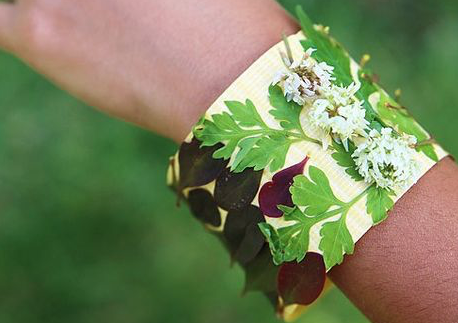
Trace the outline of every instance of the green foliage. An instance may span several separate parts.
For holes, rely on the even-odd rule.
[[[302,128],[300,122],[300,115],[302,108],[301,106],[292,101],[288,102],[285,98],[283,91],[280,86],[276,85],[271,85],[269,88],[269,97],[270,103],[273,108],[269,112],[274,118],[280,122],[281,127],[287,130],[295,130],[299,132],[297,133],[302,133]]]
[[[302,7],[297,7],[297,15],[304,33],[309,38],[301,43],[306,51],[309,47],[313,47],[318,50],[312,55],[318,62],[325,62],[330,65],[334,66],[334,75],[336,78],[336,83],[340,85],[346,86],[350,85],[353,81],[350,70],[350,60],[347,52],[343,49],[341,45],[324,32],[316,29],[313,23],[303,10]]]
[[[394,196],[394,193],[380,187],[372,186],[368,192],[366,205],[367,213],[371,215],[374,226],[378,224],[385,220],[387,216],[387,212],[393,207],[394,203],[390,196]]]
[[[305,207],[305,212],[307,215],[314,216],[324,213],[332,206],[341,206],[345,204],[335,197],[329,183],[329,181],[323,171],[313,166],[309,166],[309,175],[310,179],[303,175],[299,175],[294,178],[294,182],[290,190],[292,195],[292,199],[295,205]]]
[[[245,278],[244,293],[251,291],[276,292],[277,290],[277,283],[276,281],[279,268],[273,264],[271,256],[268,248],[264,246],[259,255],[255,259],[244,266],[245,272]]]
[[[333,159],[337,162],[338,165],[345,168],[345,172],[355,181],[359,181],[363,180],[363,178],[356,169],[356,165],[353,158],[351,156],[355,150],[355,146],[350,141],[348,151],[346,151],[342,144],[340,144],[333,140],[332,146],[334,147],[334,151],[331,155]]]
[[[253,293],[239,297],[243,271],[236,266],[228,271],[228,256],[214,237],[203,232],[201,227],[185,208],[177,209],[173,207],[176,197],[166,189],[163,181],[167,158],[177,149],[174,143],[104,116],[66,95],[8,55],[0,52],[0,131],[1,151],[0,190],[3,201],[0,246],[2,253],[0,287],[9,300],[0,304],[2,322],[28,323],[129,321],[133,323],[152,322],[201,322],[203,317],[217,317],[223,321],[279,323],[264,296]],[[402,9],[409,2],[405,0],[392,2],[387,7],[381,2],[373,6],[361,6],[359,2],[331,0],[306,2],[307,12],[332,26],[339,39],[355,53],[370,52],[373,56],[373,65],[390,91],[402,85],[404,100],[419,119],[449,151],[458,156],[458,146],[454,121],[458,116],[458,97],[453,89],[456,76],[457,41],[458,13],[456,0],[422,1],[429,10],[415,10],[415,15],[405,15]],[[368,323],[366,319],[337,288],[333,288],[296,322]],[[416,21],[432,21],[437,21],[426,29],[418,28]],[[300,0],[281,0],[291,11]],[[211,256],[212,266],[204,267],[199,258]],[[447,51],[440,45],[447,44]]]
[[[268,241],[272,254],[274,263],[278,265],[282,263],[296,260],[298,262],[302,261],[304,258],[308,249],[309,241],[309,232],[312,226],[319,222],[320,218],[308,217],[299,208],[291,208],[280,206],[279,208],[283,211],[285,220],[296,222],[289,226],[277,229],[273,228],[269,223],[260,223],[259,226],[262,232]]]
[[[342,263],[344,254],[352,254],[354,250],[354,242],[346,224],[346,212],[344,212],[338,220],[324,223],[320,233],[322,238],[320,241],[319,247],[323,252],[323,256],[327,270],[331,268],[335,265]]]
[[[282,126],[282,130],[270,128],[264,122],[251,101],[246,99],[245,104],[235,101],[226,101],[225,103],[230,113],[226,112],[212,115],[212,120],[204,119],[194,130],[194,135],[202,142],[202,146],[212,146],[221,142],[224,146],[214,152],[213,157],[228,160],[235,154],[234,160],[230,166],[232,171],[241,172],[247,168],[252,167],[256,170],[261,170],[269,167],[272,172],[280,169],[284,166],[286,155],[292,143],[300,140],[311,140],[303,133],[299,119],[301,107],[293,102],[287,102],[279,86],[270,86],[269,91],[269,97],[272,107],[269,112]]]
[[[390,126],[402,133],[408,134],[416,137],[418,144],[425,140],[429,139],[429,136],[413,118],[406,109],[401,106],[381,90],[380,92],[380,100],[377,109],[380,118]],[[434,161],[438,161],[438,158],[433,146],[429,144],[418,147],[417,150],[422,152]]]
[[[300,262],[305,257],[309,244],[311,227],[325,221],[320,231],[321,237],[319,248],[323,255],[327,270],[342,262],[344,253],[351,254],[353,251],[354,243],[346,224],[346,216],[353,205],[368,192],[365,191],[347,203],[340,200],[334,195],[328,179],[324,172],[314,166],[309,166],[309,177],[300,174],[294,178],[294,182],[291,188],[292,198],[296,207],[292,208],[283,206],[278,207],[284,212],[284,220],[293,224],[277,229],[266,223],[259,224],[261,230],[269,244],[274,261],[277,264],[294,260]],[[299,207],[305,207],[303,212]]]
[[[313,53],[313,57],[320,62],[325,62],[334,67],[335,82],[339,85],[347,86],[354,82],[351,72],[350,65],[350,58],[348,53],[340,44],[327,34],[322,27],[318,29],[300,6],[298,6],[296,12],[303,31],[307,38],[307,39],[301,42],[305,50],[311,47],[318,49]],[[368,100],[368,96],[376,90],[370,81],[360,77],[361,89],[356,94],[357,98],[364,101],[364,107],[366,111],[366,119],[371,122],[376,116],[375,112]]]

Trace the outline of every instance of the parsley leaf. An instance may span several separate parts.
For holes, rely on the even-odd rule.
[[[294,182],[290,189],[292,196],[293,203],[298,206],[305,206],[305,213],[308,215],[313,216],[321,214],[327,211],[332,206],[343,206],[345,203],[336,198],[330,186],[329,181],[323,171],[313,166],[309,166],[309,175],[310,179],[303,175],[299,175],[294,178]]]
[[[354,250],[354,242],[346,224],[346,212],[336,221],[328,222],[324,223],[322,228],[320,231],[322,238],[318,247],[323,251],[323,256],[327,270],[331,268],[335,265],[342,263],[344,254],[352,254]]]
[[[300,122],[300,115],[302,108],[301,106],[292,101],[288,102],[285,97],[283,91],[280,86],[276,85],[271,85],[269,88],[269,96],[270,104],[274,109],[270,110],[269,112],[274,118],[280,122],[281,127],[287,130],[298,130],[301,134],[302,128]]]
[[[382,188],[373,185],[368,191],[367,199],[366,203],[367,213],[371,215],[373,221],[373,225],[377,225],[383,221],[387,218],[387,212],[393,207],[394,203],[390,196],[395,194],[394,193]]]
[[[334,140],[332,144],[335,152],[330,156],[336,161],[338,165],[345,168],[345,172],[353,179],[356,181],[360,181],[364,179],[363,178],[356,169],[356,165],[353,158],[350,156],[354,153],[355,148],[354,144],[350,142],[349,145],[349,151],[346,151],[342,144],[340,144],[335,141]]]
[[[226,101],[225,103],[230,113],[226,112],[212,115],[212,120],[206,119],[202,120],[194,129],[194,134],[196,138],[202,142],[202,146],[213,146],[219,143],[224,145],[213,153],[213,157],[217,159],[221,158],[228,160],[235,154],[234,159],[231,166],[231,170],[235,172],[241,172],[248,167],[252,167],[256,170],[260,170],[270,166],[271,171],[275,171],[281,168],[284,164],[287,152],[291,144],[296,138],[290,138],[284,130],[278,130],[269,128],[265,123],[250,100],[246,100],[245,104],[237,101]]]
[[[296,222],[289,226],[276,229],[267,223],[260,223],[259,226],[262,232],[266,238],[269,244],[273,258],[274,263],[278,265],[282,263],[296,260],[298,262],[303,260],[308,250],[309,242],[309,233],[312,226],[318,223],[321,219],[306,216],[298,207],[292,208],[282,206],[278,207],[283,211],[285,220]]]

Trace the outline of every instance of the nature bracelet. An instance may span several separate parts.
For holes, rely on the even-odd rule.
[[[232,260],[238,262],[246,273],[245,291],[258,290],[270,298],[280,316],[287,320],[294,318],[320,295],[325,286],[326,272],[343,261],[344,255],[353,253],[355,244],[369,229],[385,220],[388,212],[402,195],[437,162],[447,154],[410,115],[406,108],[393,99],[376,83],[374,75],[364,66],[369,58],[366,54],[358,65],[340,45],[328,35],[329,28],[314,25],[301,9],[297,8],[302,31],[285,39],[270,49],[246,70],[212,105],[171,160],[167,182],[189,206],[194,216],[219,237],[230,253]]]

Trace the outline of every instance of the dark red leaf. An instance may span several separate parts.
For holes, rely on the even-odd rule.
[[[321,293],[324,287],[326,276],[326,271],[323,258],[320,254],[314,253],[307,253],[305,259],[299,263],[293,262],[284,263],[280,268],[277,278],[277,284],[278,292],[284,301],[285,305],[294,304],[308,305],[317,299]]]
[[[262,187],[259,194],[259,202],[260,208],[264,215],[270,217],[280,217],[283,215],[282,211],[278,209],[277,205],[283,205],[292,207],[293,205],[291,194],[289,190],[295,176],[303,173],[305,165],[309,157],[306,157],[303,161],[285,169],[275,174],[270,182],[265,183]]]
[[[189,192],[189,195],[187,200],[190,207],[192,213],[196,218],[205,223],[210,224],[217,227],[221,225],[221,217],[217,205],[212,196],[207,190],[201,189],[194,189]]]
[[[251,204],[256,195],[259,188],[262,175],[262,171],[254,171],[253,168],[248,168],[240,173],[232,173],[229,168],[227,168],[221,172],[216,181],[214,193],[215,200],[220,207],[226,210],[239,210],[244,208]]]
[[[189,187],[201,186],[207,184],[216,179],[223,169],[227,166],[228,162],[222,159],[216,159],[212,157],[213,153],[222,147],[222,143],[211,147],[200,147],[201,143],[195,138],[189,143],[185,142],[181,145],[179,152],[179,190]]]
[[[271,295],[276,294],[277,288],[276,283],[279,267],[274,265],[270,251],[269,247],[266,243],[261,250],[255,258],[251,261],[245,265],[243,267],[245,271],[245,280],[244,293],[251,291],[260,291],[271,294]]]
[[[265,221],[264,217],[258,207],[251,205],[241,210],[232,210],[228,212],[225,222],[223,233],[226,240],[227,246],[230,251],[232,259],[236,260],[241,264],[245,264],[254,259],[265,243],[265,239],[258,227],[258,223]]]

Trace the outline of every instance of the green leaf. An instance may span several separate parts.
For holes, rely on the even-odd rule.
[[[290,102],[287,101],[282,90],[280,86],[276,85],[271,85],[269,88],[269,98],[271,106],[275,109],[270,110],[269,112],[275,119],[279,121],[282,127],[287,130],[299,130],[299,132],[302,132],[302,128],[300,122],[300,115],[302,107],[292,101]]]
[[[329,183],[329,181],[323,171],[313,166],[309,166],[309,175],[310,179],[303,175],[299,175],[294,178],[294,182],[290,190],[292,197],[293,203],[298,206],[306,206],[305,213],[308,215],[317,215],[326,212],[332,205],[341,206],[345,204],[335,197]]]
[[[316,30],[312,22],[300,6],[297,9],[297,14],[303,31],[309,40],[301,42],[305,50],[306,50],[313,44],[317,50],[312,56],[320,62],[325,62],[330,65],[334,66],[334,75],[336,78],[336,84],[347,86],[353,82],[350,69],[350,60],[348,54],[342,47],[342,46],[326,34],[324,32]]]
[[[313,58],[320,62],[325,62],[334,67],[334,75],[336,78],[335,84],[340,85],[347,86],[354,82],[351,72],[350,63],[350,58],[347,51],[342,46],[326,33],[321,30],[317,30],[313,23],[300,6],[297,6],[297,13],[303,32],[308,38],[301,43],[305,51],[312,46],[318,50],[313,53]],[[368,80],[361,79],[362,88],[356,94],[357,98],[364,101],[364,107],[366,111],[366,119],[370,122],[376,117],[376,113],[368,100],[368,96],[375,91],[372,84]]]
[[[230,113],[226,112],[212,115],[212,120],[205,119],[198,124],[193,131],[196,138],[202,142],[202,146],[213,146],[219,143],[223,145],[213,153],[213,158],[228,160],[234,157],[231,166],[231,170],[238,173],[251,166],[256,170],[261,170],[269,167],[273,173],[284,166],[286,155],[292,143],[298,141],[297,131],[293,133],[282,130],[268,128],[262,119],[251,101],[247,100],[245,104],[235,101],[225,101]],[[285,124],[297,123],[294,127],[300,128],[298,107],[284,104],[274,91],[271,100],[275,105],[274,114]],[[286,109],[289,108],[296,113],[292,113]]]
[[[259,226],[269,244],[275,265],[294,260],[298,262],[303,260],[309,248],[310,231],[313,226],[324,222],[320,231],[321,237],[319,248],[323,254],[327,270],[342,262],[344,253],[353,254],[354,242],[346,224],[346,217],[351,207],[360,199],[368,193],[366,189],[346,204],[335,197],[325,174],[316,167],[310,166],[309,171],[310,179],[302,175],[296,176],[291,190],[296,207],[292,208],[284,206],[278,206],[284,215],[284,220],[290,225],[276,229],[267,223],[261,223]],[[306,206],[305,211],[301,211],[298,206]],[[330,206],[337,206],[330,210]],[[329,219],[333,219],[329,222],[325,222]],[[339,216],[337,220],[333,218]]]
[[[256,170],[261,170],[269,166],[271,172],[275,172],[284,166],[286,155],[292,142],[289,138],[284,135],[271,135],[267,137],[261,137],[248,151],[243,145],[242,148],[236,156],[237,165],[233,168],[235,172],[240,172],[249,167],[253,167]],[[237,156],[242,153],[244,154],[243,159]]]
[[[345,172],[353,179],[356,181],[360,181],[364,179],[363,178],[356,169],[356,165],[353,158],[350,156],[354,153],[355,148],[354,144],[350,142],[349,145],[349,151],[346,151],[342,144],[340,144],[335,141],[334,140],[332,144],[335,152],[330,156],[336,161],[338,165],[345,168]]]
[[[245,104],[237,101],[225,101],[225,103],[231,113],[233,118],[237,121],[240,126],[245,127],[254,127],[259,126],[264,128],[268,128],[267,127],[259,114],[251,100],[247,99]]]
[[[428,144],[430,145],[425,145],[417,147],[416,150],[420,152],[422,152],[431,159],[436,162],[440,161],[439,160],[439,159],[432,144]]]
[[[367,199],[366,203],[367,213],[371,215],[373,223],[373,225],[377,225],[383,221],[387,218],[387,212],[393,207],[394,203],[390,196],[395,194],[394,193],[382,188],[373,185],[368,192]]]
[[[318,223],[319,219],[307,216],[299,209],[280,206],[279,208],[284,212],[284,219],[287,221],[291,221],[296,222],[292,225],[276,229],[267,223],[260,223],[259,226],[266,239],[269,244],[273,258],[274,263],[278,265],[284,262],[287,262],[295,260],[299,262],[303,260],[308,250],[309,240],[309,233],[312,226]]]
[[[424,130],[421,127],[404,108],[399,106],[400,105],[382,91],[380,91],[380,100],[378,104],[377,110],[381,118],[384,122],[398,131],[404,133],[415,136],[417,138],[417,142],[421,142],[430,138],[429,137],[428,133]],[[427,156],[433,160],[438,162],[438,158],[435,152],[433,145],[425,145],[417,148],[417,151],[423,152]]]
[[[363,77],[363,75],[369,75],[372,73],[366,69],[361,69],[358,74],[359,80],[361,84],[360,90],[356,93],[356,97],[360,100],[364,101],[364,106],[366,110],[366,114],[365,119],[372,123],[377,116],[374,110],[369,101],[370,95],[377,91],[376,85],[366,77]],[[373,126],[371,123],[371,129]]]
[[[318,248],[323,251],[323,256],[327,270],[338,264],[342,263],[344,254],[352,254],[354,250],[354,242],[346,224],[346,213],[343,213],[339,220],[324,223],[320,233],[322,237]]]

